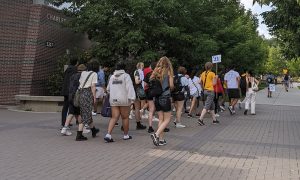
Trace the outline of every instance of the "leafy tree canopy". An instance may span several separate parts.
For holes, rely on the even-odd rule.
[[[65,10],[67,14],[74,18],[67,24],[78,32],[86,32],[94,43],[92,50],[92,54],[100,59],[102,63],[106,63],[114,64],[117,60],[122,60],[130,62],[138,61],[149,62],[155,60],[163,55],[171,57],[175,64],[178,64],[191,67],[202,64],[207,61],[211,61],[211,56],[217,54],[222,54],[222,62],[220,66],[226,67],[234,65],[241,69],[256,69],[262,65],[267,56],[267,44],[257,33],[258,22],[257,18],[240,6],[239,1],[233,0],[219,1],[221,0],[108,0],[53,0],[52,4],[59,5],[66,2],[72,4],[69,8]]]

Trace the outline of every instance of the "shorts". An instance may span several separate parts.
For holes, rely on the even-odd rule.
[[[240,91],[239,89],[227,89],[228,95],[229,98],[233,99],[237,99],[241,98]]]
[[[155,100],[154,99],[154,97],[150,96],[149,95],[148,91],[145,91],[146,95],[146,100],[151,101]]]
[[[73,103],[74,102],[69,102],[69,105],[68,114],[76,115],[80,115],[80,108],[79,107],[75,107]]]
[[[205,98],[206,100],[205,99],[204,109],[209,110],[213,110],[215,109],[215,105],[214,100],[215,95],[214,91],[209,91],[205,90],[204,93]]]
[[[172,94],[172,97],[173,101],[184,101],[185,99],[184,93],[182,92],[178,92],[180,93]]]
[[[193,97],[197,98],[201,96],[201,95],[197,90],[195,93],[190,96]]]
[[[171,110],[171,100],[170,96],[161,96],[159,97],[155,97],[154,102],[156,110],[157,111],[170,112]]]
[[[105,93],[104,92],[104,88],[102,87],[96,87],[96,96],[97,100],[98,98],[102,99],[104,97]]]

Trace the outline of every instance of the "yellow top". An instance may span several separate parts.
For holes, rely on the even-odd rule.
[[[210,71],[205,71],[201,74],[201,78],[200,76],[203,86],[204,90],[207,90],[214,91],[213,80],[215,77],[215,73]]]

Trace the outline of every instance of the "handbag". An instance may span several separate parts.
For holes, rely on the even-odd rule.
[[[76,90],[73,101],[73,105],[76,107],[79,107],[80,105],[80,99],[79,101],[81,94],[83,88],[80,88]],[[87,77],[82,87],[84,87],[87,82],[89,78],[93,72],[91,72]]]
[[[104,117],[112,117],[111,107],[110,105],[109,98],[109,94],[106,96],[105,96],[102,109],[101,110],[101,115]]]
[[[146,98],[146,94],[143,88],[142,87],[138,87],[137,89],[136,87],[136,92],[138,97],[141,98]]]
[[[162,95],[158,97],[158,103],[162,111],[168,111],[168,110],[171,106],[171,100],[169,96],[166,96]]]
[[[256,92],[259,90],[258,86],[255,82],[254,77],[253,79],[252,86],[252,90]]]

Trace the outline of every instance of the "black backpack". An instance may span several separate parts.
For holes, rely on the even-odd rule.
[[[79,72],[77,73],[72,75],[70,79],[69,92],[69,100],[72,101],[76,92],[79,87],[80,83],[79,81],[81,74],[81,72]]]
[[[163,92],[162,86],[160,81],[157,79],[153,79],[149,81],[148,95],[151,97],[156,97],[160,96]]]
[[[268,77],[267,80],[268,83],[271,84],[273,83],[273,79],[270,77]]]
[[[284,80],[287,81],[289,80],[289,76],[287,74],[284,76]]]
[[[174,78],[174,88],[173,93],[177,93],[182,91],[183,87],[181,83],[181,78],[184,76],[182,75],[175,75]]]
[[[240,85],[241,90],[242,89],[246,89],[246,76],[241,76]]]

